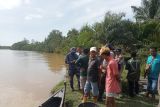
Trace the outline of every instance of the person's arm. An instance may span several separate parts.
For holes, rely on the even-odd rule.
[[[65,59],[65,63],[68,64],[69,64],[68,57],[68,55],[66,55]]]
[[[81,57],[79,57],[75,62],[76,65],[80,66],[81,64],[81,60],[82,62]]]
[[[148,75],[150,67],[150,62],[151,64],[150,59],[150,57],[148,57],[147,60],[145,67],[144,73],[144,77],[145,79],[147,75]]]
[[[68,54],[65,59],[65,63],[67,64],[71,64],[75,63],[76,60],[72,59],[74,58],[70,58],[70,54]]]
[[[75,53],[73,54],[72,55],[72,60],[70,62],[71,64],[75,64],[77,59],[79,58],[77,54]]]
[[[107,69],[102,65],[103,64],[99,65],[99,68],[102,72],[102,70]]]
[[[115,59],[118,63],[123,59],[122,55],[120,55],[116,58]]]
[[[145,70],[148,70],[149,69],[151,64],[150,60],[150,56],[149,58],[148,56],[145,68]]]

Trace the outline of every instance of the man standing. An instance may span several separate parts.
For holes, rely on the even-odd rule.
[[[148,57],[146,65],[146,71],[149,71],[148,76],[148,84],[147,88],[146,97],[149,97],[149,94],[151,94],[153,99],[155,99],[155,94],[157,90],[157,86],[158,78],[160,70],[160,55],[158,54],[157,53],[157,48],[155,47],[151,47],[150,50],[151,55]]]
[[[139,92],[139,86],[138,82],[140,78],[140,62],[136,57],[136,55],[137,57],[136,52],[132,52],[131,55],[131,59],[128,60],[126,64],[126,68],[128,71],[127,75],[128,85],[128,93],[130,97],[134,97],[136,92],[137,95]]]
[[[98,86],[98,76],[99,62],[97,58],[97,51],[96,47],[91,47],[90,50],[90,57],[88,65],[87,74],[87,79],[84,89],[84,94],[83,101],[81,102],[86,102],[87,100],[87,98],[89,94],[90,90],[92,90],[92,93],[94,102],[97,102],[97,98],[99,93]]]
[[[106,70],[107,68],[106,81],[106,100],[107,98],[106,103],[106,107],[116,107],[115,98],[120,92],[121,90],[120,85],[119,81],[120,83],[120,74],[118,70],[118,65],[117,63],[113,58],[110,53],[110,50],[108,48],[102,47],[100,51],[100,56],[101,54],[102,58],[106,60],[108,64],[107,65]]]
[[[65,59],[65,63],[68,64],[69,64],[69,71],[68,71],[70,79],[70,86],[72,90],[73,91],[74,91],[74,87],[73,82],[74,75],[76,75],[78,82],[78,88],[80,89],[79,77],[79,73],[77,67],[75,63],[78,58],[77,54],[76,53],[76,48],[74,47],[73,46],[70,50],[70,51],[67,55]]]
[[[80,88],[84,96],[84,86],[86,82],[87,78],[87,72],[89,57],[89,49],[84,49],[82,55],[80,56],[79,57],[76,62],[76,63],[80,68]]]

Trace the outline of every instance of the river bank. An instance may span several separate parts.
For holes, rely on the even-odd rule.
[[[122,95],[122,97],[120,97],[116,98],[116,101],[117,107],[155,107],[158,103],[158,97],[157,95],[156,101],[154,101],[150,99],[144,97],[144,93],[142,91],[140,94],[133,98],[131,98],[126,94],[125,89]],[[66,86],[66,90],[65,101],[68,105],[68,107],[78,107],[78,106],[81,102],[81,98],[82,94],[81,93],[78,89],[77,86],[76,79],[74,80],[75,86],[75,90],[76,91],[72,92],[69,85],[69,81],[67,77]],[[53,93],[57,90],[63,87],[64,87],[64,83],[62,80],[60,83],[53,88],[51,92]],[[105,98],[103,102],[98,102],[99,107],[105,107]],[[123,86],[121,87],[125,86],[126,82],[127,81],[123,81]],[[93,98],[89,99],[89,101],[94,101],[91,99]]]

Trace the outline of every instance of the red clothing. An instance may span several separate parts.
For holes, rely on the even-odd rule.
[[[106,78],[106,93],[120,93],[121,92],[120,85],[119,81],[117,77],[119,76],[118,67],[118,66],[117,62],[113,59],[111,59],[108,63],[107,67],[107,71],[106,75],[107,73]]]

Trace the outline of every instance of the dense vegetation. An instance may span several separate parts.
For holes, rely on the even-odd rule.
[[[125,51],[132,49],[142,49],[151,45],[155,44],[156,46],[160,46],[160,0],[142,0],[142,4],[140,7],[132,6],[133,12],[135,13],[135,17],[136,21],[132,21],[128,19],[125,19],[125,14],[123,13],[116,14],[111,12],[106,13],[104,18],[101,22],[97,22],[92,25],[88,25],[88,24],[84,25],[80,30],[78,30],[74,28],[68,31],[67,35],[63,35],[61,31],[55,29],[50,32],[47,38],[42,42],[38,42],[34,41],[30,42],[26,39],[23,40],[12,45],[12,49],[21,50],[33,50],[37,51],[54,52],[59,52],[64,53],[68,51],[70,47],[75,47],[79,46],[84,47],[88,47],[95,46],[100,47],[105,44],[110,43],[116,46],[122,47]]]

